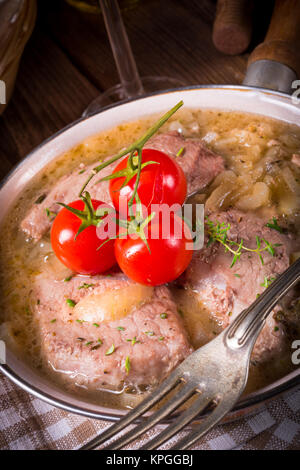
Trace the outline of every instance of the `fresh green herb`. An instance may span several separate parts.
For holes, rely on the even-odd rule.
[[[35,202],[36,205],[37,203],[37,205],[42,203],[45,199],[46,198],[46,194],[43,194],[39,196]]]
[[[112,346],[107,350],[105,354],[106,356],[110,355],[115,351],[115,347],[113,343]]]
[[[163,341],[164,339],[164,337],[162,336],[158,338],[159,341]]]
[[[277,326],[275,326],[274,329],[275,332],[279,331],[279,327]]]
[[[260,239],[260,237],[256,236],[256,248],[252,249],[244,245],[244,241],[242,238],[239,243],[232,240],[228,238],[228,232],[230,229],[230,224],[221,223],[217,221],[215,222],[211,221],[207,216],[206,218],[206,222],[209,239],[208,237],[207,247],[208,246],[213,243],[217,242],[223,245],[225,249],[225,252],[231,252],[233,256],[232,262],[230,267],[232,268],[235,264],[240,258],[243,251],[255,253],[259,256],[262,266],[264,262],[262,255],[263,252],[268,251],[273,257],[275,254],[275,247],[280,246],[277,244],[273,245],[264,238]]]
[[[234,276],[238,278],[242,277],[238,274],[236,273],[235,273]]]
[[[47,208],[46,209],[45,208],[46,214],[49,219],[53,217],[56,217],[57,214],[55,212],[51,211]]]
[[[275,250],[273,245],[265,239],[263,238],[262,240],[265,242],[266,246],[266,248],[265,249],[272,255],[270,256],[275,256]]]
[[[125,331],[125,328],[121,326],[120,326],[116,328],[118,329],[117,330],[121,331]]]
[[[101,345],[103,344],[103,343],[101,339],[100,338],[96,341]]]
[[[166,313],[161,313],[160,316],[161,319],[165,319],[168,318],[168,314]]]
[[[274,216],[271,222],[270,220],[266,225],[268,227],[277,231],[281,233],[283,233],[283,228],[279,226],[276,218]]]
[[[150,336],[154,336],[156,334],[152,331],[147,331],[143,333],[147,334],[146,335]]]
[[[54,323],[58,320],[55,319],[53,319],[49,322],[53,324]]]
[[[68,276],[68,277],[64,279],[64,282],[69,282],[73,277],[73,275],[72,275]]]
[[[133,339],[126,339],[127,342],[131,342],[132,346],[133,345],[137,343],[141,343],[140,341],[136,339],[136,337],[135,335]]]
[[[88,346],[92,344],[93,342],[94,341],[90,341],[86,343],[86,346]]]
[[[77,303],[73,300],[71,299],[66,299],[66,303],[71,307],[74,308],[76,304]]]
[[[176,152],[176,157],[178,157],[183,154],[183,153],[185,149],[185,147],[181,147],[177,153]]]
[[[127,374],[129,373],[131,365],[129,356],[127,356],[125,360],[125,369]]]
[[[37,305],[40,305],[40,299],[37,300]]]
[[[93,327],[94,325],[97,329],[98,328],[101,326],[97,323],[93,323]]]
[[[275,277],[269,277],[269,278],[265,276],[264,278],[264,282],[260,284],[262,286],[266,288],[268,288],[272,283],[275,279]]]
[[[80,171],[79,170],[79,174],[81,174],[85,173],[86,170],[84,169]]]
[[[76,319],[76,322],[80,324],[83,324],[84,322],[84,320],[78,319]]]
[[[82,285],[78,287],[79,291],[81,289],[87,289],[94,286],[94,284],[83,283]]]

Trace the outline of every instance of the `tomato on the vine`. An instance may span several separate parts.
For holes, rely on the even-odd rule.
[[[109,237],[109,235],[105,236],[99,238],[99,232],[96,225],[97,219],[94,224],[88,224],[88,215],[94,212],[92,217],[96,217],[96,211],[99,207],[114,212],[114,209],[109,205],[98,200],[89,200],[89,204],[92,205],[92,210],[88,212],[84,200],[76,200],[63,208],[58,214],[54,220],[51,231],[51,242],[53,250],[60,261],[70,269],[80,274],[91,275],[99,274],[108,270],[116,263],[114,252],[114,240],[110,240],[103,244]],[[104,224],[108,222],[109,215],[104,215],[102,219]],[[83,218],[70,211],[70,209],[81,212]],[[80,231],[81,225],[83,229]]]
[[[181,217],[174,214],[170,216],[170,230],[167,237],[163,236],[164,232],[162,226],[161,220],[157,216],[149,223],[146,241],[135,234],[134,236],[125,234],[116,240],[115,245],[115,255],[118,263],[122,271],[130,278],[136,282],[142,284],[154,286],[163,284],[174,280],[182,274],[190,263],[192,256],[192,236],[190,230]]]
[[[151,204],[167,204],[170,206],[177,204],[182,205],[186,199],[187,191],[187,185],[185,176],[182,169],[175,160],[164,153],[160,151],[152,149],[142,149],[142,168],[139,183],[137,189],[142,205],[149,209]],[[116,177],[110,180],[109,188],[111,199],[116,210],[122,214],[122,209],[127,207],[128,202],[133,194],[137,176],[137,169],[130,166],[129,155],[117,165],[113,173]],[[136,165],[137,157],[133,157],[134,160]],[[130,180],[126,181],[131,176]]]

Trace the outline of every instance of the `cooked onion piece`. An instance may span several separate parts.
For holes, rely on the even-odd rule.
[[[99,323],[105,321],[113,321],[122,319],[130,313],[134,307],[151,299],[153,292],[153,287],[150,287],[137,284],[133,284],[126,287],[118,289],[110,289],[100,294],[92,294],[83,298],[82,300],[78,302],[74,309],[74,316],[79,320],[89,322],[95,322]]]
[[[285,181],[292,193],[294,193],[298,198],[300,195],[300,186],[298,182],[296,180],[291,170],[287,165],[282,171],[282,174]]]
[[[236,203],[236,207],[242,210],[248,211],[257,209],[265,205],[268,205],[270,201],[270,197],[271,193],[267,185],[263,182],[256,182],[253,187],[252,192],[248,195],[241,197]]]
[[[206,209],[210,212],[216,211],[220,208],[227,208],[231,201],[230,195],[231,196],[235,188],[236,182],[237,177],[233,171],[225,171],[216,177],[212,187],[216,187],[215,188],[209,197],[206,202]]]

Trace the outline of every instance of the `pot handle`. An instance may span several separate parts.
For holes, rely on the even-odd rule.
[[[267,34],[263,43],[258,46],[251,54],[248,61],[248,67],[245,79],[244,84],[252,86],[257,86],[276,90],[291,93],[294,81],[300,78],[300,0],[276,0],[272,17]]]

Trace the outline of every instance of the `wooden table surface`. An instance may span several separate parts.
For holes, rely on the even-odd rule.
[[[55,132],[80,116],[88,104],[102,91],[118,83],[118,78],[110,47],[101,15],[84,14],[68,5],[62,0],[39,0],[36,27],[23,55],[12,100],[0,118],[0,180],[21,159],[33,148]],[[232,57],[223,55],[216,50],[212,42],[211,34],[216,4],[213,0],[140,0],[134,8],[123,12],[124,20],[141,76],[156,75],[166,75],[179,78],[188,85],[217,83],[238,84],[242,82],[246,67],[248,54]],[[263,36],[264,24],[268,19],[260,16],[255,25],[255,35],[252,46]]]

